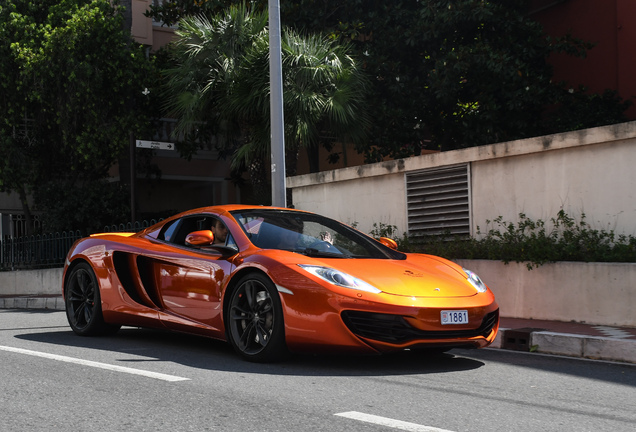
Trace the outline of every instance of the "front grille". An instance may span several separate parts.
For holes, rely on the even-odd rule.
[[[497,310],[486,315],[478,329],[460,330],[426,331],[414,328],[402,316],[358,311],[342,311],[342,317],[345,324],[355,335],[365,338],[390,343],[403,343],[420,339],[455,339],[460,338],[487,337],[498,321],[499,310]]]

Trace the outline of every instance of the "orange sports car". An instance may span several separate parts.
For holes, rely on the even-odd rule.
[[[499,326],[498,306],[491,291],[474,273],[440,257],[399,252],[394,241],[387,238],[376,240],[340,222],[310,212],[272,207],[230,205],[200,208],[179,214],[137,233],[112,233],[96,234],[76,242],[68,253],[63,278],[63,291],[69,324],[76,334],[96,335],[116,332],[122,325],[166,329],[197,334],[228,341],[244,359],[261,362],[280,360],[289,352],[346,352],[368,354],[408,349],[414,350],[431,349],[442,351],[457,347],[483,348],[493,342]]]

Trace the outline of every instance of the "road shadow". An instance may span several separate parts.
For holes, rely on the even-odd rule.
[[[128,363],[132,368],[134,363],[158,361],[175,363],[190,367],[206,370],[239,372],[288,376],[363,376],[412,375],[450,373],[475,369],[484,366],[484,362],[452,354],[425,354],[406,351],[378,356],[338,355],[316,355],[294,354],[282,362],[266,364],[251,363],[241,359],[227,343],[203,337],[166,331],[123,327],[116,335],[99,337],[83,337],[75,335],[71,330],[23,333],[14,337],[19,339],[61,346],[81,347],[118,353],[122,353],[121,363]]]
[[[287,361],[273,364],[254,364],[242,360],[227,343],[203,337],[164,331],[124,327],[115,336],[90,338],[77,336],[66,326],[55,325],[44,327],[29,326],[3,330],[7,331],[16,330],[22,333],[15,338],[62,346],[80,347],[121,353],[120,362],[131,364],[152,361],[168,361],[204,370],[226,371],[280,375],[323,376],[364,376],[434,374],[458,372],[477,369],[490,362],[516,365],[530,369],[564,374],[636,387],[636,365],[604,362],[598,362],[594,368],[590,367],[590,362],[567,357],[552,356],[498,349],[469,350],[455,349],[446,354],[434,356],[417,355],[409,351],[379,356],[325,355],[293,355]],[[19,311],[36,314],[64,313],[57,311]],[[63,320],[55,320],[58,325]]]
[[[453,353],[487,363],[497,363],[514,365],[518,367],[558,374],[565,374],[578,377],[636,387],[636,364],[603,361],[553,355],[549,355],[500,349],[465,350],[457,349]]]

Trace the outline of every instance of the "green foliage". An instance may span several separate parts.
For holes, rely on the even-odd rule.
[[[270,121],[269,38],[266,12],[255,11],[244,3],[239,3],[209,17],[199,15],[182,19],[179,23],[178,37],[169,50],[173,66],[167,70],[166,96],[168,101],[167,110],[178,118],[177,130],[187,138],[179,147],[186,156],[197,149],[193,142],[213,142],[224,153],[233,153],[232,168],[236,171],[248,170],[253,186],[259,190],[258,196],[265,196],[267,173],[264,163],[270,153]],[[365,94],[367,79],[349,53],[349,45],[318,35],[305,35],[286,28],[282,30],[281,47],[282,51],[286,161],[288,175],[294,175],[300,147],[316,149],[321,145],[332,145],[336,141],[362,141],[367,129]]]
[[[631,101],[623,101],[618,95],[616,91],[607,90],[602,94],[589,94],[583,86],[576,90],[572,89],[563,90],[557,95],[558,104],[552,112],[548,112],[547,119],[551,131],[564,132],[628,121],[624,113],[632,105]]]
[[[128,220],[130,214],[129,199],[130,201],[129,189],[119,182],[112,183],[104,180],[87,180],[81,183],[71,182],[67,179],[51,180],[38,189],[36,198],[39,206],[49,209],[40,217],[43,232],[57,232],[79,230],[86,234],[104,231],[104,227]]]
[[[56,202],[43,199],[56,181],[70,191],[105,177],[113,164],[126,153],[130,131],[142,135],[152,129],[154,94],[143,90],[155,88],[159,77],[152,59],[148,58],[144,49],[132,41],[129,30],[123,27],[122,9],[107,0],[46,0],[35,2],[24,0],[6,0],[0,7],[0,81],[3,97],[0,103],[0,190],[24,195],[25,214],[30,212],[27,195],[35,196],[37,210],[55,213]],[[110,208],[104,208],[106,216]]]
[[[577,221],[560,209],[556,217],[551,218],[549,224],[542,220],[532,220],[521,212],[517,223],[503,221],[501,216],[492,221],[486,221],[489,229],[483,234],[478,227],[477,238],[455,237],[450,235],[409,237],[406,251],[424,253],[442,256],[449,259],[481,259],[500,260],[506,263],[513,262],[525,262],[529,270],[547,263],[561,261],[606,262],[636,262],[636,236],[616,235],[613,230],[595,229],[588,224],[584,213]]]
[[[295,175],[299,148],[316,149],[321,145],[332,146],[337,141],[350,141],[357,143],[364,141],[369,123],[366,113],[367,78],[360,70],[357,63],[349,54],[350,46],[319,35],[304,35],[289,29],[283,29],[281,45],[282,52],[285,134],[288,175]],[[252,143],[241,148],[235,161],[247,165],[255,158],[263,158],[269,154],[270,133],[269,94],[269,74],[263,72],[268,67],[269,53],[269,40],[261,39],[247,52],[232,92],[229,96],[229,104],[233,117],[251,125],[250,136],[255,138]]]
[[[526,2],[522,0],[483,1],[479,0],[382,2],[359,0],[345,3],[333,1],[317,2],[306,0],[284,8],[299,26],[330,31],[334,37],[353,40],[368,72],[375,78],[372,91],[373,128],[371,146],[366,151],[368,160],[377,160],[383,156],[402,157],[414,155],[424,149],[447,150],[540,135],[556,131],[542,117],[545,107],[558,104],[559,89],[551,83],[552,70],[545,60],[551,52],[564,52],[574,55],[583,55],[590,45],[567,35],[558,39],[545,38],[541,26],[526,16]],[[564,120],[570,106],[562,105]],[[620,118],[612,118],[610,122],[619,122]]]
[[[231,136],[240,131],[239,121],[229,111],[228,98],[232,93],[249,50],[266,37],[267,15],[263,13],[254,13],[242,3],[210,17],[201,15],[183,18],[176,33],[177,38],[168,49],[168,53],[171,67],[164,71],[167,81],[164,89],[166,111],[173,113],[178,120],[176,133],[187,136],[185,142],[181,143],[180,149],[187,156],[196,151],[196,147],[186,145],[195,141],[210,141],[212,136],[222,131]],[[250,107],[255,112],[261,112],[267,109],[268,101],[261,100]]]
[[[392,225],[381,223],[373,223],[373,229],[369,233],[370,236],[376,239],[383,237],[394,239],[398,245],[398,250],[402,251],[407,252],[413,251],[414,247],[409,236],[405,232],[400,239],[397,235],[398,229],[396,225]],[[355,223],[353,226],[355,227]]]
[[[559,83],[552,83],[552,70],[546,60],[551,53],[557,52],[582,57],[593,45],[567,34],[557,38],[546,37],[541,26],[527,15],[527,0],[414,0],[383,2],[372,0],[297,0],[281,2],[280,9],[283,24],[305,32],[327,34],[332,40],[350,43],[365,72],[371,77],[369,110],[371,119],[369,139],[357,147],[372,162],[387,156],[399,158],[420,154],[423,149],[447,150],[622,122],[627,104],[614,95],[596,95],[579,92],[571,94]],[[171,23],[183,15],[215,13],[232,1],[226,0],[172,0],[153,10],[152,15]],[[255,10],[266,11],[268,1],[255,0],[250,3]]]

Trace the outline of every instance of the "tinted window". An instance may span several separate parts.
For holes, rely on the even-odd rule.
[[[210,216],[202,215],[193,215],[172,221],[166,224],[159,235],[159,239],[172,243],[180,245],[185,245],[185,240],[187,235],[195,231],[206,230],[211,230],[213,224],[216,219]]]

